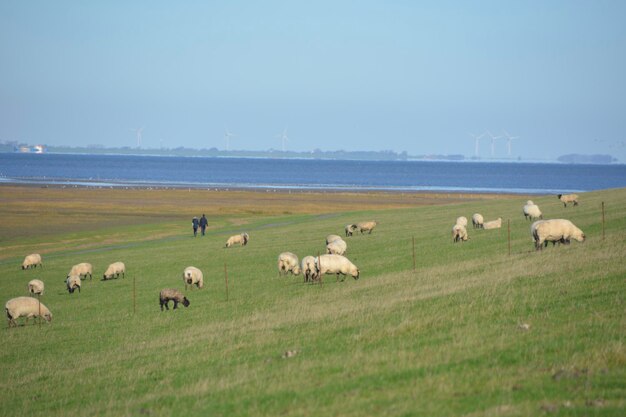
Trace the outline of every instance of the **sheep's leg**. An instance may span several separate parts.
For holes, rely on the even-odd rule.
[[[173,309],[177,309],[178,302],[176,300],[172,300],[174,301],[174,305]]]

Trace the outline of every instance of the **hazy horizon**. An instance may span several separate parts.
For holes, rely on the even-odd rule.
[[[626,4],[620,1],[484,2],[316,2],[312,4],[283,1],[255,3],[181,2],[173,6],[161,1],[87,3],[33,1],[0,3],[0,52],[4,65],[0,66],[0,140],[73,146],[138,146],[134,128],[142,128],[142,147],[226,148],[225,129],[233,133],[230,148],[256,150],[281,149],[281,133],[287,128],[287,150],[406,151],[410,154],[460,154],[473,157],[475,143],[468,133],[481,134],[489,129],[494,135],[520,136],[511,143],[511,157],[550,159],[567,153],[608,154],[626,161],[626,119],[622,114],[626,104],[626,29]],[[495,141],[494,157],[509,157],[506,139]],[[478,156],[491,158],[491,141],[483,136]]]

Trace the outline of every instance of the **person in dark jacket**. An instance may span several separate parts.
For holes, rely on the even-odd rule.
[[[202,214],[202,216],[200,219],[199,224],[201,229],[201,233],[203,237],[205,234],[205,230],[208,224],[208,221],[204,214]]]
[[[196,237],[199,224],[198,218],[197,217],[193,217],[192,221],[193,231],[194,237]]]

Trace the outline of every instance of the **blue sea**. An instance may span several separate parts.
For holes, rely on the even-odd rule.
[[[111,155],[42,154],[0,153],[0,183],[54,184],[105,187],[134,186],[216,188],[344,190],[441,191],[535,194],[551,194],[626,187],[626,165],[570,165],[554,163],[382,161],[228,158]]]

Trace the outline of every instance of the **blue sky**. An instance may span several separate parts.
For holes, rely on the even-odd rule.
[[[416,1],[300,1],[226,2],[200,1],[163,2],[157,1],[4,1],[0,5],[0,139],[57,145],[104,144],[114,146],[137,146],[133,128],[144,127],[142,147],[225,147],[224,129],[232,131],[231,149],[281,149],[279,135],[286,126],[291,150],[407,150],[410,154],[443,153],[474,154],[474,141],[468,134],[489,131],[501,136],[503,129],[520,138],[512,142],[512,155],[524,158],[552,158],[565,153],[611,153],[626,162],[626,1],[486,1],[476,2]],[[495,157],[507,155],[506,141],[495,141]],[[480,141],[480,156],[491,156],[489,140]]]

